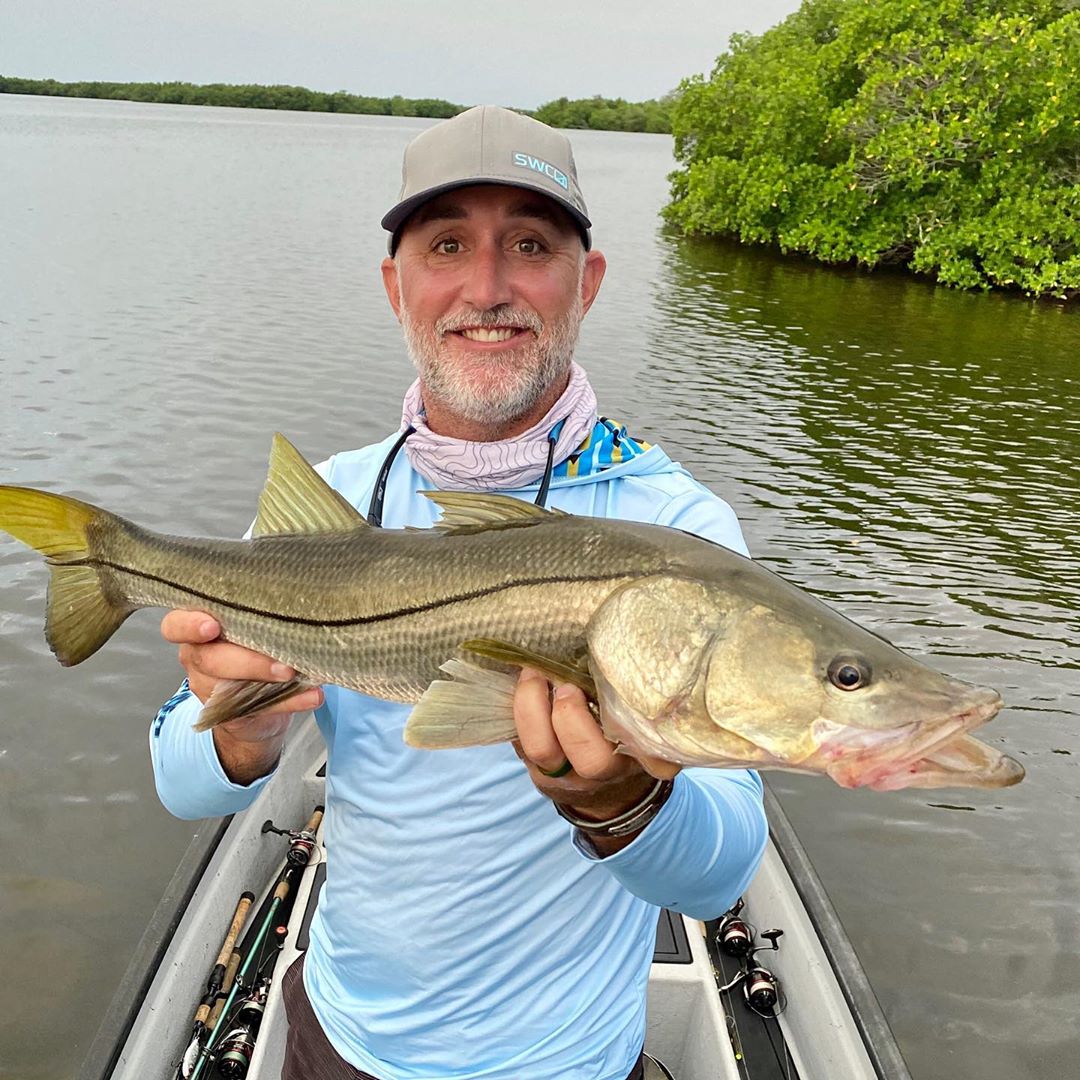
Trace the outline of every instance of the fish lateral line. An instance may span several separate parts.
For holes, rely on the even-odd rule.
[[[296,625],[335,627],[341,628],[381,623],[438,610],[442,608],[483,598],[508,589],[537,586],[594,583],[618,580],[627,576],[625,571],[609,574],[585,575],[576,577],[558,576],[523,579],[507,584],[501,584],[447,597],[426,604],[363,616],[341,619],[317,619],[269,611],[222,598],[176,582],[170,579],[106,560],[92,557],[78,564],[70,563],[60,565],[83,565],[112,570],[169,587],[198,599],[207,600],[236,611]]]

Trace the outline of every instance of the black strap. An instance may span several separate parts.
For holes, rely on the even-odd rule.
[[[558,425],[548,437],[548,454],[545,469],[540,487],[534,504],[545,508],[553,469],[553,457],[557,439],[554,432],[560,429]]]
[[[415,432],[415,428],[410,425],[406,428],[395,442],[385,459],[378,474],[369,507],[367,517],[368,524],[374,527],[382,527],[383,508],[386,486],[391,468],[397,455],[409,436]]]

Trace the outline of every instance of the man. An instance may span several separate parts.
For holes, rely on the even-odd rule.
[[[659,905],[710,918],[726,909],[749,882],[767,837],[759,779],[750,772],[693,770],[614,753],[577,690],[523,670],[515,697],[516,745],[433,752],[410,749],[401,739],[408,708],[331,686],[299,694],[267,713],[196,735],[190,726],[219,679],[285,680],[294,673],[269,659],[219,640],[215,621],[198,612],[171,612],[163,622],[163,635],[179,645],[188,685],[155,724],[151,747],[161,800],[181,817],[220,814],[246,808],[272,776],[292,713],[314,707],[328,747],[326,831],[329,869],[305,960],[285,977],[290,1026],[285,1076],[377,1077],[381,1080],[621,1080],[642,1075],[644,997]],[[418,491],[434,487],[508,491],[573,513],[657,521],[745,550],[733,512],[656,448],[633,440],[620,425],[597,418],[595,394],[573,356],[580,321],[596,298],[606,266],[595,250],[568,140],[540,123],[500,109],[482,106],[426,130],[406,149],[401,200],[382,220],[391,235],[382,280],[420,376],[405,398],[402,430],[378,444],[332,457],[319,470],[349,501],[385,527],[430,526],[439,513]]]

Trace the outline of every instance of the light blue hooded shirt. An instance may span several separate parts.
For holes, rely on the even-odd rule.
[[[409,707],[326,685],[325,704],[315,715],[327,745],[325,838],[329,854],[327,879],[311,929],[304,971],[305,988],[330,1043],[352,1066],[387,1080],[624,1080],[641,1050],[645,1028],[645,994],[660,905],[703,919],[721,915],[747,887],[768,838],[760,778],[753,771],[686,769],[676,777],[672,795],[654,820],[626,848],[598,859],[536,789],[510,745],[433,752],[409,748],[401,737]],[[555,470],[547,505],[575,514],[658,523],[689,531],[745,554],[745,544],[733,510],[655,446],[637,443],[611,423],[595,428],[591,447]],[[228,781],[217,758],[211,734],[192,731],[201,703],[184,688],[160,711],[151,730],[151,755],[160,799],[173,814],[187,819],[234,813],[249,806],[271,775],[244,787]],[[386,528],[433,525],[440,511],[418,492],[432,487],[400,452],[388,476],[383,523]],[[336,455],[318,469],[355,507],[366,513],[378,471],[397,435],[370,447]],[[509,493],[535,500],[537,486]]]

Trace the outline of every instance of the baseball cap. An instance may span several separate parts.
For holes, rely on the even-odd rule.
[[[409,143],[404,154],[399,202],[382,218],[382,227],[391,233],[388,244],[391,255],[396,248],[399,232],[408,217],[423,204],[446,191],[476,184],[498,184],[531,190],[544,194],[563,207],[580,229],[585,249],[591,248],[590,222],[580,189],[570,141],[564,134],[532,118],[495,106],[475,106],[422,132]]]

